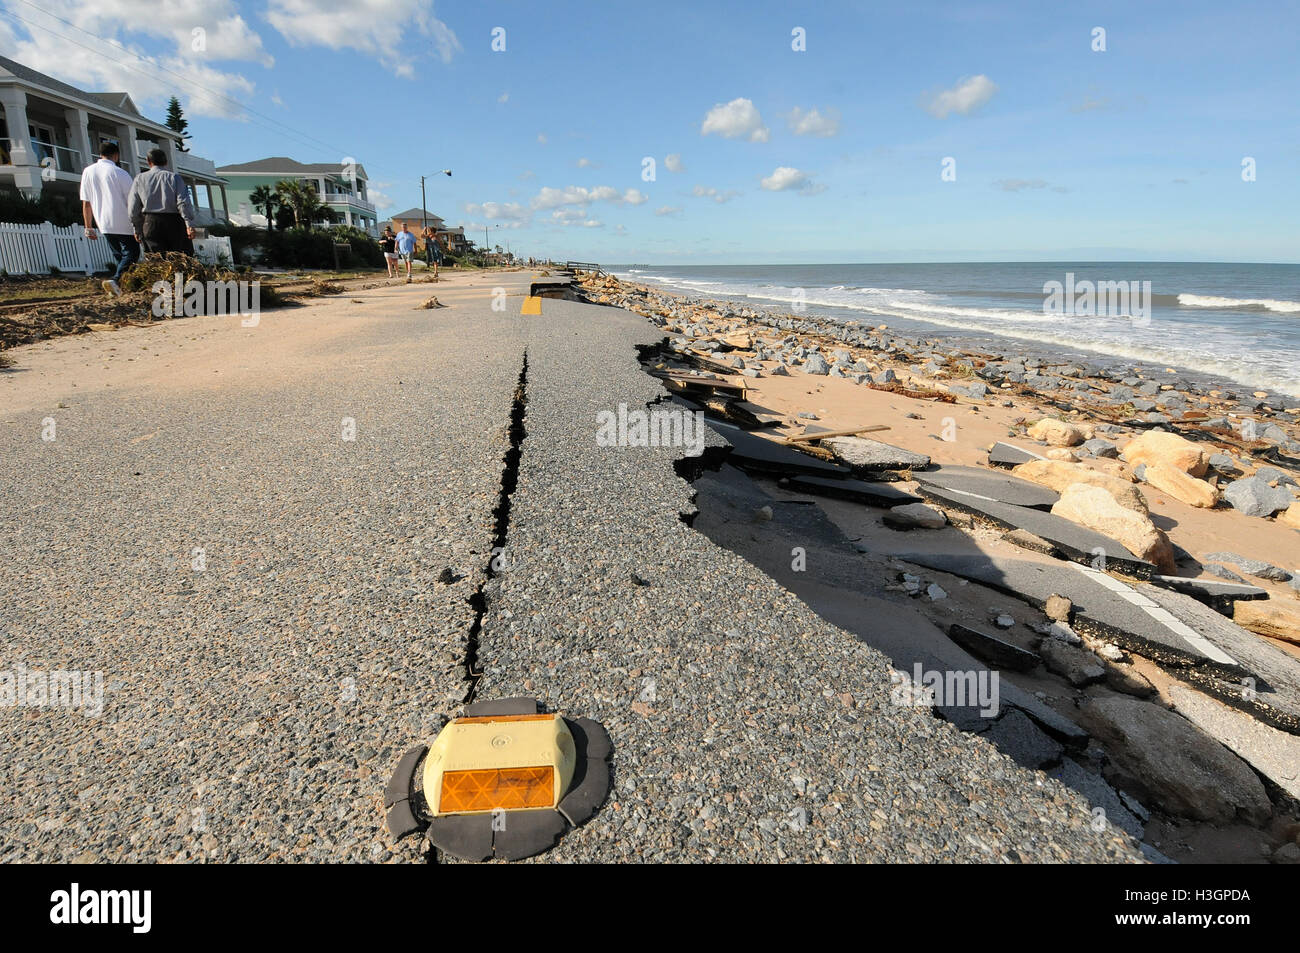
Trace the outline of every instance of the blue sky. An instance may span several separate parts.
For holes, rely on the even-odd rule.
[[[429,180],[429,208],[482,241],[484,223],[516,252],[624,263],[1109,259],[1300,261],[1300,70],[1296,54],[1300,5],[1281,3],[819,3],[797,13],[789,3],[439,2],[424,0],[97,0],[0,0],[0,52],[80,86],[130,91],[145,112],[160,118],[173,91],[186,106],[195,151],[222,164],[281,154],[316,163],[359,158],[389,210],[420,204],[419,175],[450,166],[455,175]],[[1244,158],[1255,160],[1256,180],[1242,181]],[[806,33],[806,50],[791,49],[796,26]],[[1106,50],[1093,51],[1095,27],[1104,28]],[[645,157],[655,159],[655,180],[642,178]],[[505,51],[492,49],[497,27],[505,29]],[[947,157],[956,180],[941,176]]]

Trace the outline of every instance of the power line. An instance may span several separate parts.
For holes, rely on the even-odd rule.
[[[219,99],[238,107],[242,111],[260,117],[273,125],[269,126],[264,123],[256,123],[264,128],[289,134],[308,144],[314,144],[330,148],[335,146],[292,128],[265,114],[259,112],[228,95],[199,87],[194,81],[159,63],[150,63],[137,53],[108,38],[103,37],[42,9],[30,0],[19,0],[39,10],[45,15],[112,47],[150,67],[169,74],[183,82],[200,90],[199,96],[215,102]],[[0,13],[33,28],[42,30],[59,39],[111,60],[105,51],[77,42],[74,38],[59,34],[46,26],[30,21],[8,9],[0,9]],[[117,65],[148,78],[153,78],[150,74],[124,62],[114,61]]]

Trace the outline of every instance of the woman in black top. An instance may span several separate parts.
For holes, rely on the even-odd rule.
[[[380,245],[384,255],[389,277],[396,276],[397,257],[395,243],[396,237],[390,225],[386,226],[379,240]]]

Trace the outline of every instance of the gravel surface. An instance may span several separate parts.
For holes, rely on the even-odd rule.
[[[693,491],[673,470],[682,449],[598,446],[596,413],[641,408],[663,392],[637,365],[634,347],[660,336],[645,320],[612,309],[547,299],[540,319],[492,311],[487,290],[437,291],[453,308],[414,311],[429,289],[382,289],[360,305],[342,299],[265,315],[259,328],[239,329],[236,319],[196,319],[20,350],[31,376],[10,375],[0,431],[9,451],[0,462],[1,614],[5,627],[0,669],[102,671],[105,703],[98,718],[64,708],[0,707],[0,762],[8,796],[0,804],[0,861],[422,860],[417,837],[394,845],[383,827],[382,790],[400,755],[460,706],[474,590],[486,586],[477,699],[530,693],[552,709],[603,721],[614,741],[614,792],[593,819],[541,859],[557,861],[1138,861],[1140,853],[1116,828],[1097,834],[1083,799],[923,710],[891,704],[886,657],[821,619],[760,571],[683,524]],[[526,432],[500,572],[487,578],[511,407],[527,350]],[[341,440],[341,418],[356,419],[356,441]],[[42,420],[56,418],[57,439],[41,440]],[[487,279],[517,290],[527,276]]]

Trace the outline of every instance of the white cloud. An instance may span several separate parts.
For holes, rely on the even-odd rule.
[[[994,185],[1003,191],[1016,192],[1027,190],[1035,190],[1047,188],[1049,183],[1041,179],[1002,179],[994,182]]]
[[[517,177],[522,181],[527,181],[536,178],[536,174],[531,170],[526,170]]]
[[[680,154],[674,153],[666,156],[664,160],[664,165],[667,170],[672,173],[680,173],[685,171]]]
[[[724,203],[741,194],[740,192],[734,190],[720,191],[715,188],[696,185],[693,190],[693,194],[698,197],[710,198],[719,204]]]
[[[467,214],[477,217],[481,217],[491,221],[525,221],[531,218],[531,212],[524,206],[517,203],[508,203],[486,202],[481,204],[467,203],[464,208]]]
[[[584,210],[577,208],[563,208],[552,211],[551,220],[557,225],[591,228],[603,227],[604,223],[593,218],[589,218]]]
[[[245,97],[253,93],[255,85],[242,74],[213,65],[225,61],[252,61],[268,67],[274,63],[258,36],[239,15],[231,0],[177,0],[164,6],[147,0],[106,0],[102,3],[83,4],[73,0],[45,0],[37,10],[16,0],[3,0],[2,6],[12,9],[34,26],[4,24],[4,55],[84,89],[127,92],[143,112],[159,119],[153,106],[164,104],[171,95],[178,95],[188,116],[236,117],[243,113],[239,104],[223,97]],[[141,40],[151,40],[150,49],[140,45]],[[191,31],[201,26],[203,33],[196,35]]]
[[[770,131],[763,123],[759,112],[751,100],[744,98],[737,98],[726,104],[717,104],[708,112],[701,126],[701,135],[717,134],[727,138],[745,138],[753,142],[767,142],[770,137]]]
[[[437,54],[444,63],[449,63],[461,46],[453,31],[434,15],[433,0],[269,0],[266,19],[293,46],[319,45],[332,49],[354,49],[383,61],[399,76],[413,76],[410,50],[400,51],[401,42],[414,34],[430,38]]]
[[[655,216],[671,216],[679,214],[682,210],[681,206],[661,206],[655,210]]]
[[[648,196],[636,189],[629,189],[622,193],[612,186],[597,186],[592,188],[569,186],[562,189],[544,186],[531,201],[531,207],[536,210],[544,210],[568,207],[584,207],[595,202],[607,202],[618,204],[640,205],[649,200]]]
[[[829,109],[824,116],[815,108],[805,111],[796,106],[786,117],[790,130],[797,136],[831,137],[838,134],[840,119],[838,111]]]
[[[582,157],[578,159],[576,164],[578,168],[588,168],[593,166],[594,164],[591,160],[585,157]]]
[[[542,145],[546,145],[548,141],[547,136],[543,133],[539,133],[537,137],[537,142]]]
[[[367,199],[376,206],[377,211],[384,211],[395,207],[394,201],[384,189],[392,186],[392,182],[369,182],[367,186]]]
[[[509,92],[507,91],[500,94],[496,101],[500,104],[506,104],[509,100]]]
[[[795,168],[782,166],[776,168],[770,176],[762,178],[760,183],[762,188],[769,191],[798,191],[808,195],[821,191],[825,188],[813,182],[809,174]]]
[[[942,90],[930,96],[928,102],[924,104],[927,111],[936,118],[942,119],[953,113],[966,115],[990,100],[999,87],[985,75],[981,74],[976,76],[961,79],[952,89]]]

